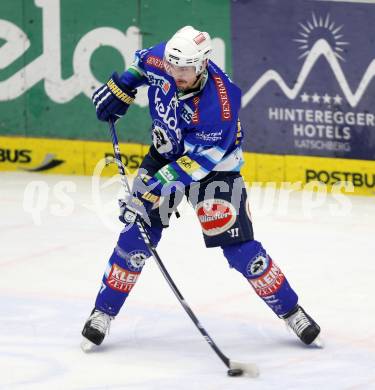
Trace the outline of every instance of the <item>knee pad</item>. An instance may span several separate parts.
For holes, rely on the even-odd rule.
[[[112,255],[110,258],[106,269],[105,276],[107,276],[107,286],[108,284],[108,278],[115,273],[117,275],[122,275],[122,279],[128,280],[125,276],[126,272],[135,273],[132,277],[129,273],[129,278],[135,281],[137,279],[137,275],[141,272],[146,260],[152,256],[152,255],[141,234],[137,225],[133,224],[130,228],[128,228],[121,233],[116,246]],[[161,229],[152,227],[147,229],[152,245],[156,246],[161,237]],[[129,292],[131,288],[129,285]]]
[[[140,272],[143,267],[145,260],[152,256],[150,251],[143,238],[137,225],[133,224],[130,228],[128,227],[122,231],[119,238],[113,254],[110,260],[113,258],[125,267],[126,269],[133,270]],[[146,229],[151,241],[152,245],[156,247],[161,237],[161,233],[162,229],[157,227],[147,227]]]
[[[133,225],[132,227],[121,233],[116,246],[108,262],[103,279],[104,284],[111,289],[124,293],[129,293],[134,285],[146,261],[151,255],[151,254],[142,237],[137,226]]]
[[[102,285],[96,299],[95,307],[114,317],[118,313],[132,289],[136,283],[144,265],[146,260],[151,256],[151,254],[140,233],[138,226],[135,224],[129,228],[124,229],[120,235],[116,246],[107,264],[102,281]],[[161,235],[156,228],[148,233],[153,236],[153,242],[157,243]]]
[[[127,225],[122,231],[119,237],[117,245],[124,248],[128,247],[133,245],[131,244],[137,242],[136,247],[140,246],[148,252],[149,251],[140,232],[138,225],[135,222],[131,225]],[[150,226],[144,224],[144,227],[150,239],[152,246],[155,248],[158,244],[161,238],[162,234],[163,227],[157,224]]]
[[[253,240],[223,247],[222,248],[225,256],[228,261],[229,265],[234,268],[241,273],[247,278],[255,277],[260,274],[261,269],[267,266],[266,262],[268,257],[266,251],[262,246],[260,242]]]

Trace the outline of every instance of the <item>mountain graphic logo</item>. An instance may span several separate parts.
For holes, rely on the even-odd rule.
[[[298,58],[299,60],[304,58],[308,55],[313,44],[317,41],[317,37],[321,38],[325,37],[327,42],[330,44],[333,49],[335,57],[342,61],[346,61],[343,56],[345,51],[344,47],[351,44],[343,39],[344,38],[343,29],[344,25],[337,26],[335,22],[331,20],[329,12],[325,17],[321,16],[316,16],[313,11],[311,19],[299,24],[301,28],[298,32],[298,38],[292,40],[299,45],[298,49],[303,52]]]
[[[340,61],[345,61],[342,55],[342,47],[350,43],[340,40],[343,36],[340,32],[343,26],[336,27],[329,17],[324,18],[318,18],[313,14],[313,20],[304,24],[300,23],[301,28],[300,37],[294,40],[301,45],[299,49],[304,50],[299,59],[305,58],[301,69],[293,86],[289,86],[276,70],[272,69],[265,72],[250,88],[242,97],[242,107],[246,107],[265,86],[272,82],[276,83],[288,99],[294,100],[299,94],[303,88],[306,80],[310,74],[318,60],[322,57],[326,59],[334,75],[343,94],[350,106],[354,108],[358,105],[375,75],[375,59],[372,60],[365,71],[356,89],[352,90],[343,71]],[[310,36],[313,30],[318,28],[328,30],[333,38],[320,38],[310,47]]]

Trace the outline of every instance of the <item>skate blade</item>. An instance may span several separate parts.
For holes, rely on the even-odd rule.
[[[319,335],[313,342],[311,345],[317,348],[323,349],[325,345],[325,344],[323,340]]]
[[[83,352],[88,353],[93,351],[97,346],[89,340],[85,338],[84,337],[80,345]]]

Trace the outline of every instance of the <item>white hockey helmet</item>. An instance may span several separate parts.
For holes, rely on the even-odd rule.
[[[209,58],[212,51],[210,35],[206,32],[202,32],[197,30],[191,26],[185,26],[176,32],[167,43],[165,48],[164,59],[168,62],[174,65],[183,67],[188,66],[194,66],[197,76],[204,70],[205,61]]]

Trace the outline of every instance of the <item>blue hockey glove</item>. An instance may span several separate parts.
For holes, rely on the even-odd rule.
[[[125,199],[119,199],[120,211],[120,221],[126,224],[134,223],[138,215],[149,225],[151,225],[149,214],[152,209],[157,207],[159,203],[161,190],[162,186],[160,182],[152,178],[147,179],[137,176],[134,182],[132,191],[134,192]]]
[[[115,121],[125,114],[129,107],[133,103],[136,94],[136,90],[130,90],[120,79],[120,78],[115,71],[112,75],[110,80],[95,91],[92,97],[93,104],[95,105],[97,118],[102,121],[108,121],[110,120]]]

